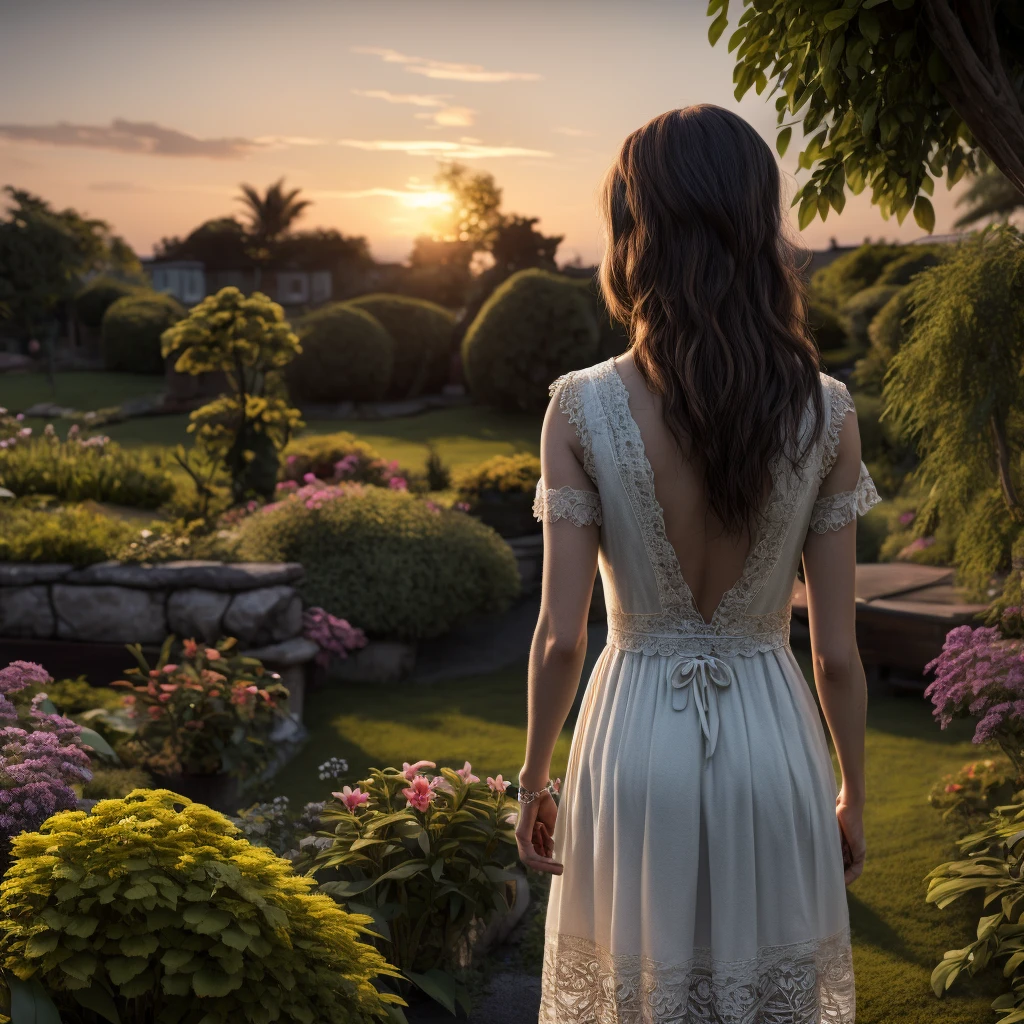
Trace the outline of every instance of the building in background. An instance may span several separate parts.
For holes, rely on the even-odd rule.
[[[333,295],[333,273],[328,269],[270,269],[255,267],[208,270],[200,260],[154,260],[142,261],[154,289],[171,295],[187,306],[194,305],[208,295],[214,294],[222,288],[232,286],[247,294],[259,290],[282,305],[288,307],[316,306],[330,301]]]

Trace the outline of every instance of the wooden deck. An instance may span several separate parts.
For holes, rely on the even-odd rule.
[[[857,637],[862,660],[870,673],[884,677],[896,675],[908,682],[925,683],[924,666],[940,653],[945,636],[954,627],[965,624],[979,625],[978,615],[986,610],[987,605],[969,602],[954,584],[952,569],[902,563],[858,564],[856,577]],[[796,641],[807,636],[807,608],[805,587],[797,580],[793,603],[793,636]]]

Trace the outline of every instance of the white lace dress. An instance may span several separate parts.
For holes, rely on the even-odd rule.
[[[835,816],[836,780],[817,706],[789,647],[791,593],[807,531],[837,529],[880,500],[864,466],[855,491],[818,499],[819,485],[835,461],[840,428],[852,402],[843,384],[822,374],[827,427],[798,474],[782,459],[773,469],[773,492],[741,577],[725,596],[708,625],[697,611],[666,533],[643,443],[613,360],[560,378],[551,388],[578,433],[594,492],[537,485],[537,518],[600,524],[600,568],[608,614],[608,639],[589,680],[577,721],[554,835],[554,852],[565,872],[553,878],[547,915],[540,1024],[852,1024],[856,1012],[839,827]]]

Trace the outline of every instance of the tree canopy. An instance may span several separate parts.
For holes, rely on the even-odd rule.
[[[0,221],[0,306],[17,333],[29,337],[57,313],[60,305],[72,298],[90,274],[104,272],[142,281],[142,269],[136,256],[123,240],[112,234],[105,221],[84,217],[73,209],[55,210],[44,200],[26,191],[9,186],[4,190],[9,198],[9,208]]]
[[[285,191],[283,177],[266,188],[262,195],[253,185],[241,184],[238,199],[245,208],[245,213],[249,220],[251,237],[258,248],[266,247],[288,232],[293,224],[311,204],[312,200],[298,199],[302,189],[297,188]]]
[[[868,187],[884,218],[894,214],[901,224],[911,210],[919,226],[931,232],[936,217],[930,200],[936,179],[945,176],[949,188],[968,173],[980,171],[986,155],[1020,193],[1024,193],[1024,3],[1010,0],[741,0],[742,14],[726,45],[736,54],[735,95],[740,98],[750,89],[777,94],[778,152],[784,155],[795,124],[801,123],[807,140],[798,163],[813,173],[794,198],[801,227],[844,206],[847,188],[856,195]],[[709,40],[714,46],[728,27],[729,0],[709,0]]]

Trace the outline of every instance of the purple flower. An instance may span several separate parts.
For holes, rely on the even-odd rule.
[[[303,635],[318,644],[321,649],[318,659],[322,664],[328,663],[332,653],[343,659],[347,657],[349,652],[366,646],[367,640],[365,633],[360,629],[351,625],[347,620],[339,618],[318,607],[310,607],[303,615]]]
[[[901,525],[906,526],[910,525],[914,520],[917,514],[913,511],[908,511],[901,514],[900,515],[898,520]]]

